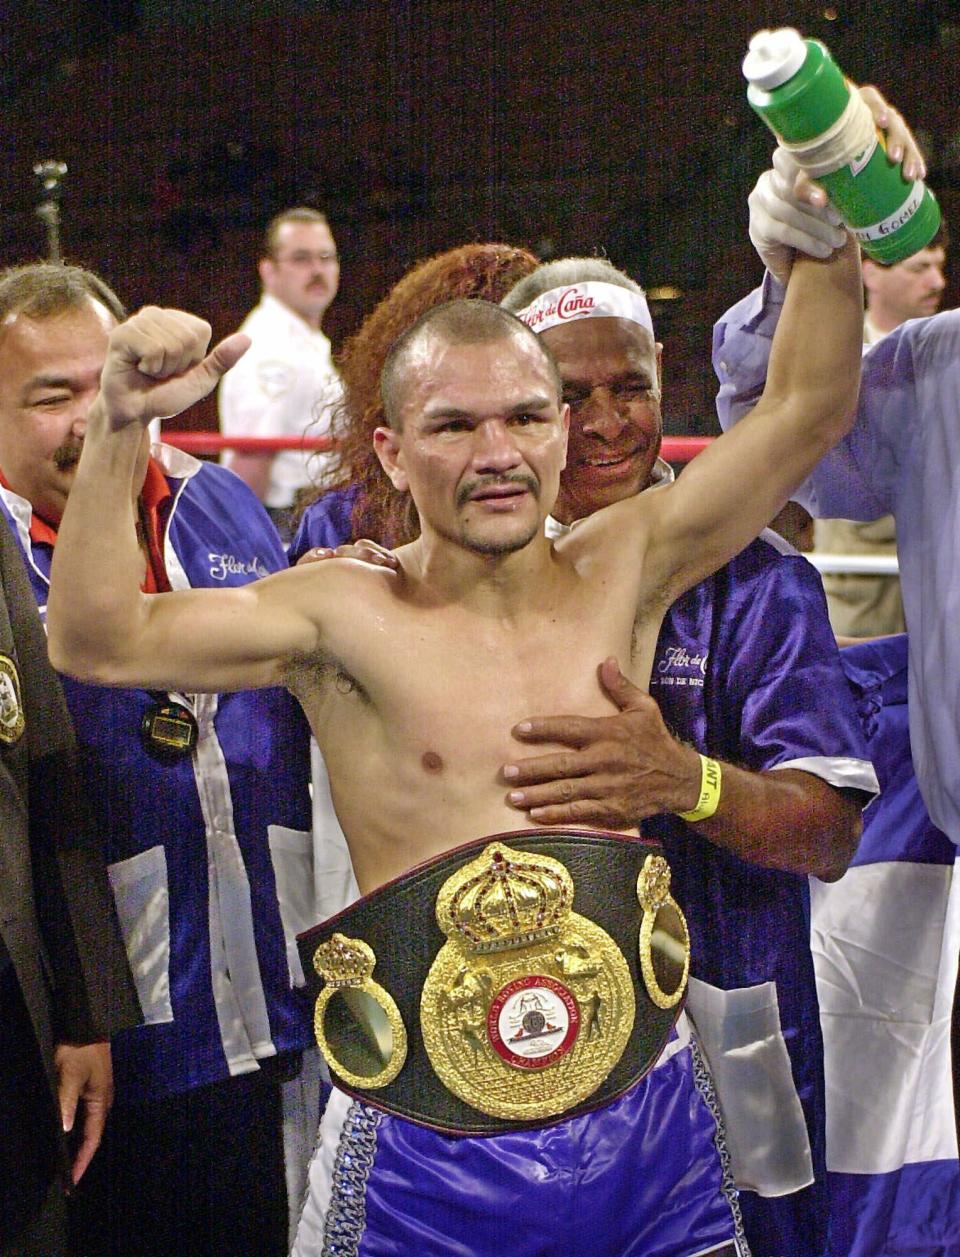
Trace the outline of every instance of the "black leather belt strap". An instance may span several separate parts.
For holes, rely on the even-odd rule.
[[[669,1010],[655,1006],[647,992],[639,966],[638,942],[642,912],[637,896],[637,879],[647,856],[664,854],[657,840],[583,830],[553,829],[520,831],[477,840],[416,867],[298,937],[299,950],[311,997],[316,998],[323,985],[314,968],[315,949],[336,933],[363,940],[376,954],[375,980],[391,995],[401,1014],[408,1038],[407,1057],[398,1075],[385,1086],[373,1090],[345,1083],[330,1066],[338,1087],[376,1107],[446,1133],[476,1136],[547,1125],[607,1104],[638,1082],[658,1059],[682,1007],[682,1000]],[[572,876],[575,889],[573,911],[600,926],[619,947],[629,967],[636,1003],[634,1026],[622,1055],[600,1086],[583,1102],[548,1120],[516,1121],[487,1116],[451,1093],[434,1072],[421,1037],[420,995],[431,966],[447,939],[437,924],[435,906],[438,893],[450,875],[476,857],[490,843],[498,839],[516,850],[546,854],[561,862]]]

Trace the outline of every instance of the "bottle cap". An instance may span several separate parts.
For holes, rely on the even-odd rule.
[[[807,47],[799,32],[793,28],[786,27],[775,30],[763,30],[756,33],[750,40],[748,52],[742,64],[742,72],[751,85],[765,91],[771,91],[791,79],[803,66],[807,53]]]

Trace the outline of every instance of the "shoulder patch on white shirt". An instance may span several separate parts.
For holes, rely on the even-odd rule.
[[[272,400],[280,397],[287,393],[293,387],[296,371],[289,363],[277,360],[266,360],[257,365],[257,378],[258,386],[265,395]]]

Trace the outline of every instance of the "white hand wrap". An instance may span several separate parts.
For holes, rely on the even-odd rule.
[[[813,257],[826,258],[846,241],[846,233],[833,206],[816,207],[799,198],[794,190],[798,167],[786,151],[778,147],[773,154],[773,169],[763,173],[749,197],[749,236],[766,268],[784,284],[789,278],[794,252],[799,251]]]

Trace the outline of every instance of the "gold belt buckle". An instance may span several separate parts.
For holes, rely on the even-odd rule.
[[[537,1120],[559,1115],[591,1096],[617,1064],[634,1029],[635,997],[629,967],[618,945],[599,925],[573,912],[574,882],[566,867],[558,859],[493,842],[477,857],[448,878],[437,895],[436,916],[447,940],[432,964],[421,994],[421,1029],[429,1060],[437,1076],[454,1095],[484,1114],[510,1120]]]

